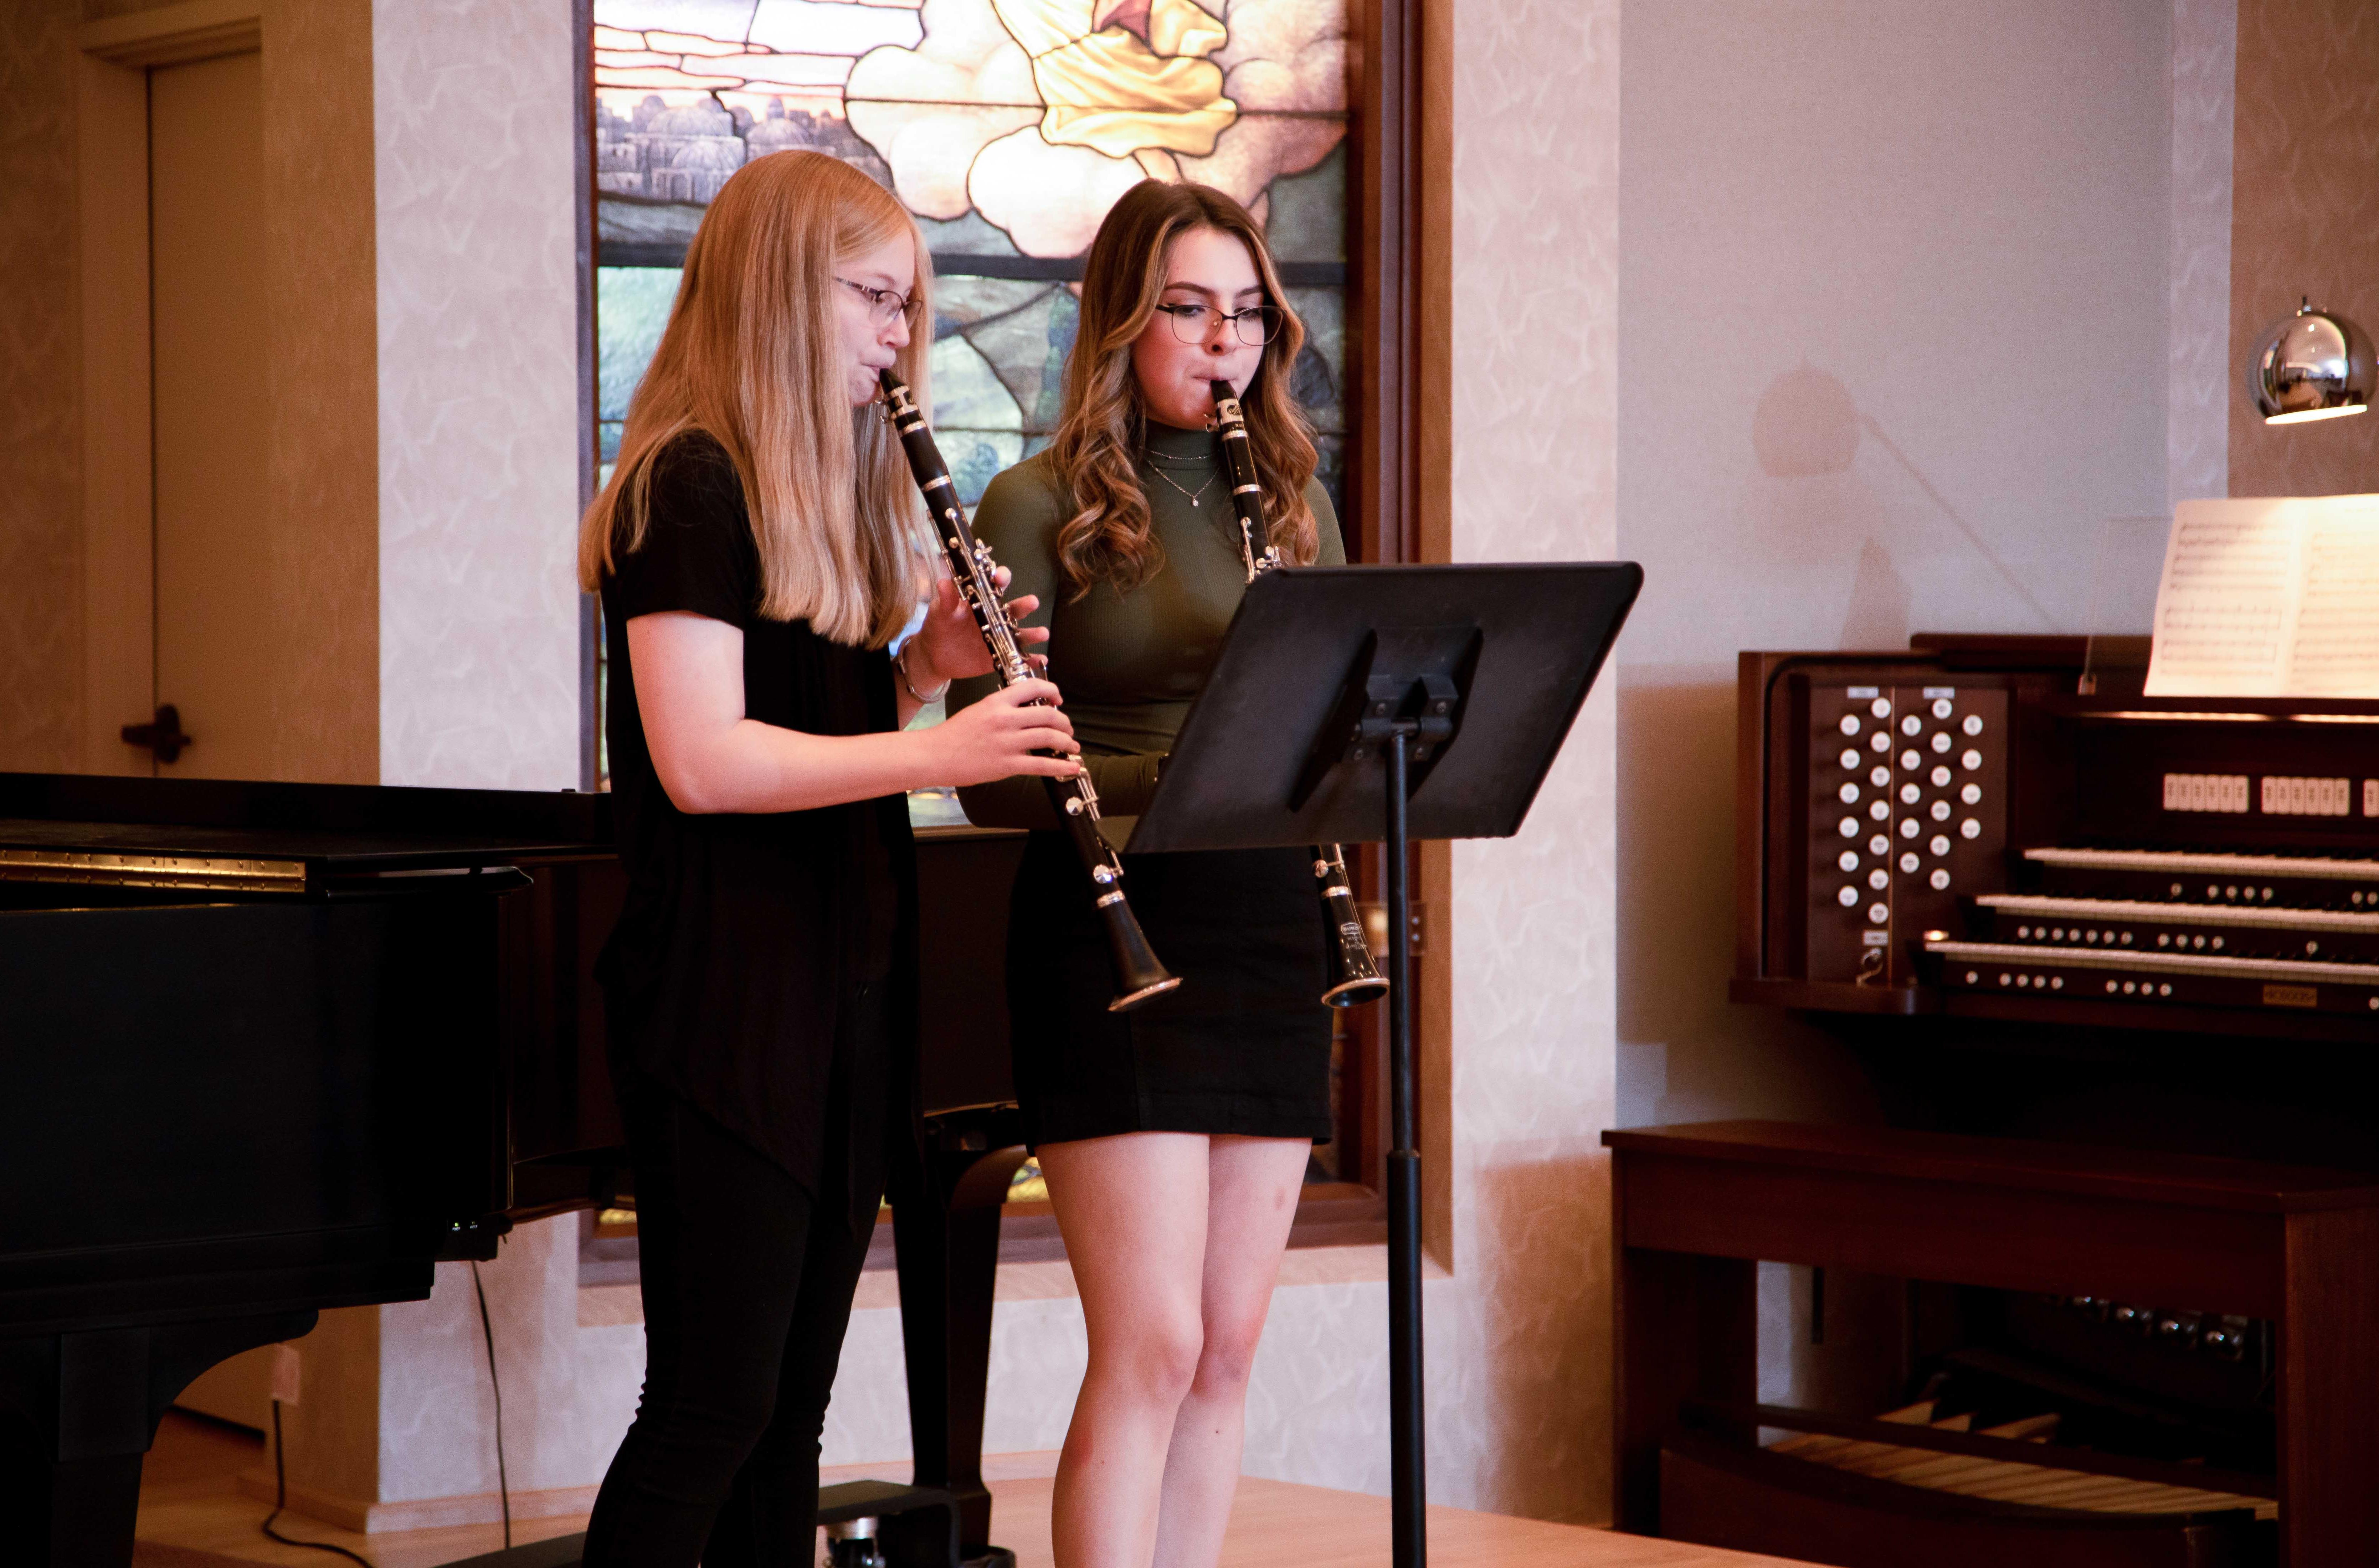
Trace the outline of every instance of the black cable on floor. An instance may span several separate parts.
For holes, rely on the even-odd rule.
[[[510,1550],[513,1543],[501,1422],[501,1401],[489,1309],[477,1260],[471,1260],[471,1268],[482,1325],[494,1402],[496,1454],[498,1459],[504,1549]]]
[[[274,1467],[276,1490],[274,1509],[261,1526],[262,1533],[269,1538],[281,1544],[334,1553],[366,1568],[376,1568],[368,1560],[350,1550],[332,1543],[306,1540],[283,1535],[274,1528],[275,1523],[285,1509],[285,1471],[282,1434],[282,1403],[277,1399],[272,1401]]]

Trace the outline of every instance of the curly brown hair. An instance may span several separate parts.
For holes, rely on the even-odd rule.
[[[1290,373],[1306,339],[1305,329],[1288,303],[1258,223],[1243,206],[1226,193],[1203,185],[1145,180],[1125,194],[1105,217],[1087,256],[1077,341],[1065,365],[1060,416],[1048,451],[1057,475],[1079,509],[1057,531],[1057,560],[1070,599],[1080,599],[1102,581],[1125,593],[1150,579],[1164,564],[1145,495],[1133,463],[1147,423],[1131,362],[1131,347],[1152,320],[1164,289],[1168,247],[1182,233],[1205,227],[1236,235],[1246,245],[1261,279],[1266,304],[1281,309],[1283,327],[1269,343],[1241,399],[1274,540],[1291,564],[1311,564],[1318,553],[1317,525],[1303,494],[1319,461],[1310,424],[1289,392]]]

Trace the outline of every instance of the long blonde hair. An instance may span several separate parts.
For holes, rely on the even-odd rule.
[[[596,592],[619,556],[636,551],[647,532],[650,476],[657,454],[679,434],[706,432],[731,458],[743,489],[759,560],[764,618],[807,621],[820,635],[853,647],[885,645],[905,623],[919,598],[924,510],[894,436],[871,409],[850,410],[838,323],[837,259],[867,252],[905,233],[917,251],[916,297],[927,301],[919,336],[900,351],[895,369],[926,405],[931,262],[912,219],[895,199],[860,170],[824,153],[789,150],[757,158],[734,174],[709,206],[692,242],[666,328],[630,406],[613,475],[583,517],[578,563],[581,586]]]
[[[1145,418],[1131,362],[1131,346],[1148,326],[1163,296],[1166,250],[1177,235],[1211,227],[1244,242],[1262,281],[1265,303],[1282,310],[1283,328],[1265,347],[1242,399],[1271,535],[1291,564],[1311,564],[1319,552],[1317,523],[1303,495],[1319,460],[1310,428],[1288,390],[1291,370],[1305,341],[1305,328],[1288,303],[1258,224],[1239,202],[1209,186],[1145,180],[1126,193],[1104,218],[1086,259],[1077,341],[1066,362],[1060,416],[1050,444],[1050,460],[1079,510],[1057,530],[1057,557],[1071,598],[1080,599],[1102,580],[1128,592],[1158,572],[1164,560],[1133,459],[1144,435]]]

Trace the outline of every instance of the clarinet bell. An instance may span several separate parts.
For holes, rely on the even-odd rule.
[[[1117,979],[1117,992],[1107,1007],[1110,1012],[1125,1012],[1157,995],[1179,987],[1181,980],[1165,970],[1154,954],[1128,901],[1118,890],[1104,892],[1097,902],[1108,943],[1112,971]]]
[[[1330,935],[1326,943],[1327,985],[1320,1000],[1333,1007],[1350,1007],[1376,1001],[1389,991],[1390,982],[1379,972],[1372,959],[1364,927],[1348,886],[1343,859],[1335,845],[1314,852],[1314,870],[1320,887],[1322,918]]]
[[[1334,941],[1326,944],[1330,983],[1321,999],[1327,1006],[1343,1008],[1369,1004],[1387,995],[1391,983],[1376,970],[1360,923],[1348,922],[1336,929]]]

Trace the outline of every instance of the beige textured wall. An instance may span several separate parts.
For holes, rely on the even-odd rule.
[[[1609,678],[1589,702],[1519,837],[1455,846],[1453,918],[1454,1276],[1427,1292],[1435,1321],[1430,1442],[1443,1478],[1431,1496],[1468,1506],[1554,1518],[1604,1518],[1611,1465],[1607,1165],[1598,1137],[1615,1118],[1615,692]],[[1452,330],[1452,546],[1456,561],[1603,560],[1618,554],[1621,7],[1617,0],[1505,0],[1455,8]]]
[[[634,1409],[642,1370],[641,1329],[632,1326],[582,1328],[577,1321],[576,1214],[521,1226],[506,1238],[498,1260],[480,1265],[503,1381],[505,1455],[510,1483],[516,1492],[568,1490],[598,1483]],[[493,1493],[498,1480],[493,1437],[495,1414],[477,1298],[467,1264],[443,1263],[429,1300],[375,1308],[379,1321],[378,1500],[394,1502]]]
[[[75,766],[81,726],[78,356],[74,174],[75,82],[73,32],[80,18],[75,0],[15,0],[0,8],[0,279],[6,279],[8,301],[0,314],[0,770],[60,771]]]
[[[1645,601],[1622,645],[1621,1115],[1630,1124],[1745,1114],[1831,1120],[1874,1114],[1852,1063],[1821,1033],[1777,1013],[1724,1001],[1733,963],[1734,657],[1741,648],[1890,648],[1916,631],[2080,632],[2088,616],[2095,541],[2109,518],[2162,516],[2168,490],[2171,0],[1857,0],[1833,6],[1777,6],[1761,0],[1663,0],[1629,7],[1623,172],[1619,548],[1648,569]],[[2086,372],[2068,374],[2060,346],[2087,330]]]
[[[2261,332],[2294,311],[2303,296],[2379,331],[2379,8],[2365,0],[2238,0],[2235,178],[2231,253],[2229,494],[2244,497],[2379,492],[2379,415],[2269,428],[2237,392],[2245,360]]]
[[[272,585],[291,638],[273,698],[275,777],[322,782],[379,783],[379,549],[371,28],[370,0],[270,0],[266,9],[263,78],[268,268],[273,333],[269,365]]]
[[[2228,495],[2229,421],[2240,380],[2229,360],[2234,121],[2238,0],[2173,0],[2172,77],[2172,228],[2168,408],[2168,502]]]
[[[380,509],[380,781],[392,784],[549,790],[577,787],[580,768],[579,597],[574,578],[579,445],[575,88],[579,78],[569,6],[544,0],[414,0],[379,6],[374,62],[379,278]]]
[[[1782,1011],[1730,1005],[1734,911],[1735,653],[1744,648],[1893,648],[1916,631],[2080,632],[2089,615],[2095,541],[2110,518],[2164,516],[2173,481],[2168,386],[2197,389],[2206,372],[2168,336],[2175,216],[2173,0],[1851,0],[1784,6],[1765,0],[1644,0],[1626,7],[1620,271],[1619,551],[1647,565],[1645,600],[1620,647],[1619,1115],[1626,1126],[1753,1115],[1828,1123],[1879,1118],[1867,1081],[1838,1038]],[[1763,1392],[1856,1402],[1874,1369],[1843,1354],[1854,1335],[1808,1346],[1806,1273],[1763,1272]]]
[[[317,1493],[343,1499],[375,1500],[380,1481],[380,1307],[356,1307],[323,1311],[315,1331],[296,1343],[301,1366],[299,1403],[283,1413],[287,1482],[298,1493]]]

